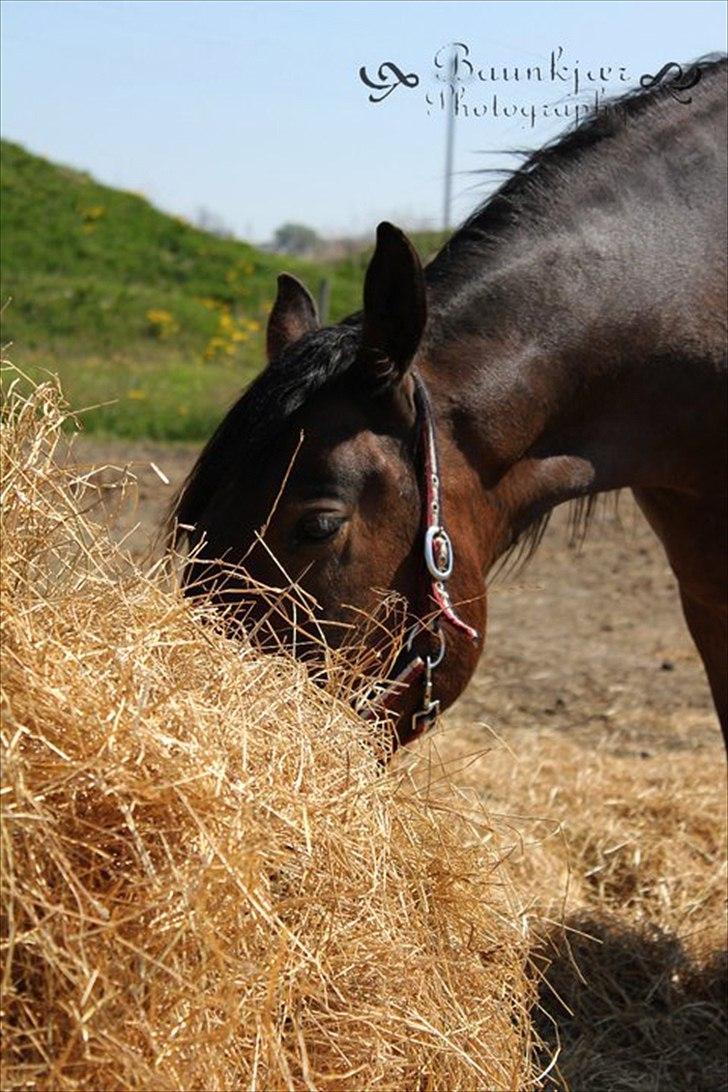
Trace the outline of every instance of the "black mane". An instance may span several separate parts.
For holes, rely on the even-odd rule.
[[[702,93],[701,83],[727,67],[728,59],[725,54],[711,54],[669,72],[659,84],[648,88],[634,88],[604,103],[598,112],[558,135],[550,142],[535,151],[513,153],[524,157],[523,163],[511,173],[501,186],[475,209],[445,244],[427,268],[428,282],[436,286],[453,272],[453,263],[459,267],[478,258],[483,259],[493,241],[498,240],[510,229],[523,224],[524,219],[531,220],[542,211],[541,196],[558,189],[558,183],[563,181],[566,170],[574,165],[596,145],[623,132],[635,118],[650,110],[668,110],[670,119],[692,99]],[[694,87],[680,91],[681,82],[691,73],[700,73]]]
[[[224,474],[231,474],[231,467],[243,465],[263,456],[266,449],[280,433],[287,422],[318,390],[344,373],[352,365],[360,340],[360,328],[354,320],[348,319],[339,325],[320,329],[306,335],[286,350],[260,373],[224,418],[206,445],[173,504],[172,517],[177,524],[193,525]],[[174,541],[180,537],[173,528]]]

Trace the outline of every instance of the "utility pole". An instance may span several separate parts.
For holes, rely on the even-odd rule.
[[[320,281],[318,292],[318,305],[319,319],[322,326],[328,324],[331,292],[331,282],[329,278],[325,278]]]
[[[450,60],[450,87],[451,93],[449,105],[446,115],[445,171],[444,178],[443,227],[445,231],[450,230],[451,218],[451,193],[454,145],[455,112],[456,92],[455,85],[456,63],[456,56],[455,47],[453,47]]]

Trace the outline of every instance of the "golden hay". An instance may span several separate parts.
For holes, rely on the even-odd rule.
[[[464,729],[435,737],[419,778],[430,784],[435,776],[458,783],[464,806],[489,815],[494,839],[505,837],[513,849],[508,865],[520,897],[519,912],[537,938],[531,955],[544,968],[534,1020],[548,1058],[559,1051],[547,1087],[616,1092],[715,1091],[728,1088],[728,988],[726,900],[726,765],[717,725],[714,746],[693,751],[687,738],[674,739],[679,749],[652,754],[614,754],[606,737],[590,751],[555,731],[518,732],[506,747],[495,742],[483,753],[483,729]]]
[[[4,530],[2,573],[3,923],[3,1088],[170,1089],[296,1088],[524,1089],[536,1086],[530,1009],[536,991],[527,972],[528,930],[514,908],[498,853],[488,842],[486,824],[460,820],[446,797],[430,802],[406,776],[382,776],[368,727],[344,705],[311,684],[300,666],[286,658],[265,657],[217,632],[206,609],[186,602],[156,574],[139,572],[84,513],[93,502],[94,478],[58,465],[64,406],[56,386],[45,383],[24,399],[15,388],[7,400],[2,447]]]

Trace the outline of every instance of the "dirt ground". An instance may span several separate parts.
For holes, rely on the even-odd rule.
[[[605,506],[579,551],[568,547],[567,512],[558,510],[535,557],[519,575],[498,577],[489,587],[489,620],[486,650],[478,671],[465,694],[444,719],[443,730],[452,742],[477,748],[491,732],[508,739],[542,729],[569,732],[573,740],[620,755],[650,756],[657,751],[720,747],[720,735],[702,665],[682,618],[675,582],[661,548],[628,494],[622,495],[617,506]],[[136,499],[122,512],[118,527],[132,552],[140,557],[148,551],[173,492],[194,460],[196,447],[95,440],[80,436],[76,446],[76,460],[93,465],[131,466],[137,480]],[[170,480],[165,485],[152,463]]]

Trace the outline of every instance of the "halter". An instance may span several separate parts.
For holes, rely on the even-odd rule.
[[[423,734],[432,727],[440,711],[440,701],[433,698],[434,673],[445,657],[446,645],[440,622],[441,618],[475,643],[479,638],[478,631],[463,621],[455,611],[446,586],[453,572],[455,558],[453,545],[444,523],[439,463],[432,409],[426,386],[417,372],[413,370],[415,406],[417,418],[424,500],[423,511],[423,557],[427,572],[426,594],[438,607],[436,617],[429,624],[418,620],[409,632],[403,648],[395,664],[396,674],[362,714],[365,720],[373,720],[388,712],[393,713],[411,686],[423,680],[422,700],[419,709],[413,714],[407,742]],[[422,656],[415,652],[413,646],[416,639],[423,632],[436,640],[435,651]]]

